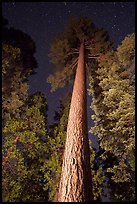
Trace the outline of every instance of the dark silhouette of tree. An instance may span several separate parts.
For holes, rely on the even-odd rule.
[[[36,61],[33,55],[34,53],[34,43],[29,36],[21,31],[3,27],[2,52],[2,120],[3,124],[2,141],[2,198],[4,202],[13,202],[44,201],[48,200],[48,191],[44,191],[44,183],[45,185],[44,174],[41,170],[42,167],[48,154],[46,142],[43,138],[45,138],[47,134],[47,116],[45,115],[47,111],[47,103],[44,94],[40,93],[36,93],[28,98],[28,88],[27,79],[32,74],[36,64]],[[7,21],[5,20],[3,25],[7,25]]]
[[[5,20],[3,17],[2,21],[3,25],[2,30],[2,42],[3,44],[7,44],[20,49],[21,50],[20,57],[23,65],[22,74],[26,74],[26,78],[27,77],[31,74],[29,72],[33,73],[34,74],[35,72],[34,68],[35,70],[37,67],[37,62],[34,56],[34,55],[36,51],[35,44],[31,37],[27,34],[20,30],[18,30],[12,27],[6,27],[8,26],[8,22],[6,18]]]

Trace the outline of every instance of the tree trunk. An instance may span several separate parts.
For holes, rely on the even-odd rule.
[[[85,202],[91,200],[91,175],[90,164],[89,143],[87,129],[87,121],[86,98],[86,72],[84,64],[84,43],[81,43],[79,54],[78,65],[74,85],[69,115],[67,130],[67,136],[65,145],[65,149],[63,158],[62,171],[60,182],[58,197],[58,202]]]

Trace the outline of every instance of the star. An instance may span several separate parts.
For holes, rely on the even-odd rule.
[[[12,5],[15,9],[15,2],[12,2]]]
[[[63,2],[66,7],[67,3],[65,2]]]
[[[114,24],[112,27],[112,29],[115,29],[116,25]]]
[[[98,13],[95,11],[92,13],[95,15]]]

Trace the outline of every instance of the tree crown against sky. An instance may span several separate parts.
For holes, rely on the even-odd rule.
[[[135,95],[135,89],[134,72],[135,66],[134,62],[135,54],[135,37],[134,33],[125,37],[125,38],[115,51],[109,52],[105,54],[99,62],[99,67],[92,71],[90,78],[90,94],[92,97],[92,102],[91,107],[94,112],[92,119],[95,123],[91,130],[93,134],[98,136],[100,147],[105,151],[102,155],[103,160],[109,160],[110,154],[112,157],[112,163],[107,170],[109,172],[111,172],[111,178],[114,183],[118,185],[124,188],[124,185],[128,185],[130,187],[124,191],[127,193],[117,191],[116,196],[113,196],[113,198],[118,200],[120,199],[124,201],[127,200],[131,201],[134,200],[135,192],[134,193],[135,171],[135,117],[135,109],[134,105]]]
[[[46,116],[47,108],[47,103],[45,99],[45,95],[39,92],[32,95],[28,97],[28,86],[27,81],[28,77],[32,74],[33,67],[34,57],[33,47],[30,46],[32,42],[31,37],[21,31],[19,31],[12,29],[12,36],[11,33],[11,29],[3,27],[3,34],[5,33],[2,44],[2,106],[3,116],[2,149],[2,193],[3,201],[9,202],[42,200],[47,199],[47,193],[43,189],[44,175],[40,171],[43,159],[44,160],[43,155],[47,154],[44,152],[47,151],[45,141],[41,139],[47,134],[47,119],[46,121],[47,115]],[[27,55],[26,63],[24,63],[24,56]],[[30,41],[30,44],[26,43]],[[27,49],[25,54],[25,48]]]
[[[24,70],[22,70],[23,72],[23,74],[27,74],[28,70],[30,69],[31,72],[34,73],[36,72],[33,70],[37,68],[37,62],[35,57],[34,56],[34,55],[36,51],[35,43],[29,35],[22,31],[18,29],[16,29],[12,27],[8,27],[8,20],[4,18],[2,18],[2,27],[3,25],[2,32],[2,42],[5,44],[7,44],[20,49],[21,51],[21,58]]]
[[[64,87],[67,82],[69,83],[73,80],[76,69],[78,57],[78,53],[79,47],[81,42],[84,41],[86,52],[86,62],[91,61],[90,58],[93,58],[99,55],[107,50],[111,49],[112,45],[112,44],[109,39],[108,33],[103,29],[97,29],[94,24],[91,20],[85,17],[72,17],[65,28],[64,32],[58,37],[56,37],[51,46],[51,48],[49,56],[50,57],[52,62],[56,65],[56,70],[54,74],[49,76],[47,80],[51,85],[51,91],[55,91],[58,87]]]

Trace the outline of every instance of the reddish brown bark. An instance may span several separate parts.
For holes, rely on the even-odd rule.
[[[86,71],[84,65],[84,44],[82,43],[80,47],[79,54],[78,65],[74,85],[69,115],[67,130],[67,134],[64,154],[62,168],[62,172],[60,182],[58,197],[58,201],[63,202],[83,202],[91,200],[91,179],[90,162],[89,147],[89,143],[87,131],[87,121],[86,98]]]

